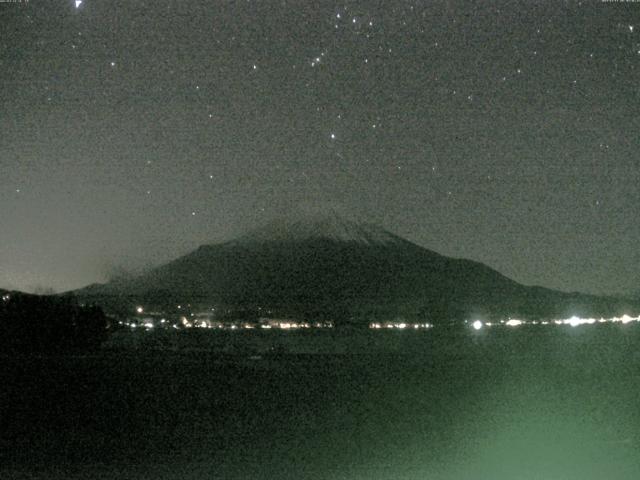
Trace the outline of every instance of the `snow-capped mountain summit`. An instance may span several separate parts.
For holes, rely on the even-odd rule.
[[[277,242],[298,242],[321,239],[365,245],[391,245],[405,243],[406,241],[376,225],[356,222],[345,218],[332,211],[328,214],[299,215],[284,219],[277,219],[240,237],[232,242],[245,245],[258,243]]]

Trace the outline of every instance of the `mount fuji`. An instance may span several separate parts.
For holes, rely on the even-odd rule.
[[[375,225],[353,222],[333,213],[274,221],[227,242],[202,246],[186,255],[137,277],[84,288],[73,293],[84,301],[96,303],[107,308],[114,305],[129,306],[142,302],[167,309],[181,302],[196,305],[221,305],[231,310],[247,312],[268,309],[284,315],[360,322],[397,317],[430,321],[434,323],[475,318],[546,318],[624,313],[629,306],[619,299],[556,291],[540,287],[519,284],[487,266],[471,260],[449,258],[417,245]]]

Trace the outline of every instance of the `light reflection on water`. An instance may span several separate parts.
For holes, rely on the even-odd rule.
[[[12,387],[3,392],[5,403],[17,410],[0,435],[6,447],[9,432],[22,441],[0,468],[1,478],[28,478],[289,479],[440,479],[445,480],[640,479],[640,381],[639,328],[606,324],[587,328],[492,328],[441,337],[435,330],[420,332],[368,331],[340,336],[336,331],[317,333],[265,332],[264,338],[319,345],[336,341],[357,351],[357,355],[324,354],[263,356],[252,361],[247,354],[212,355],[205,350],[151,351],[141,347],[104,353],[102,357],[37,360],[20,364],[13,378],[4,362],[1,381]],[[255,332],[219,334],[228,341],[257,337]],[[44,390],[19,388],[35,376]],[[212,335],[181,337],[206,342]]]

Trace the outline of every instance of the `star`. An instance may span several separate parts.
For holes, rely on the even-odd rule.
[[[81,5],[83,2],[83,0],[75,0],[75,8],[78,9]]]
[[[633,25],[629,25],[628,27],[630,32],[633,33],[634,29],[634,26]]]

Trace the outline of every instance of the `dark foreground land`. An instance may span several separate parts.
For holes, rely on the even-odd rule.
[[[595,325],[578,327],[531,327],[445,334],[428,331],[327,333],[261,332],[203,332],[210,337],[133,337],[112,343],[95,355],[20,357],[0,357],[0,479],[449,479],[453,480],[572,479],[639,479],[640,467],[640,325]],[[279,348],[268,354],[270,341]],[[348,344],[356,354],[345,354]],[[339,342],[333,353],[327,346]],[[264,351],[257,355],[256,341]],[[234,345],[222,353],[223,345]]]

